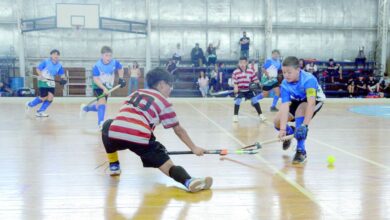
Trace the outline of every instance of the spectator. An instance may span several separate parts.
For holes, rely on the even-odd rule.
[[[218,65],[215,65],[214,69],[211,70],[209,76],[210,74],[210,91],[216,92],[219,91],[218,73],[219,72]]]
[[[244,30],[243,35],[244,36],[240,38],[240,42],[239,42],[241,46],[241,52],[240,57],[244,57],[249,58],[249,52],[250,38],[246,36],[246,32]]]
[[[302,59],[299,59],[299,68],[303,70],[305,69],[305,63],[304,59],[300,58]]]
[[[217,60],[217,57],[216,50],[219,49],[220,45],[220,41],[219,39],[218,44],[215,48],[212,43],[210,43],[207,49],[207,55],[208,61],[208,65],[212,65],[214,66]]]
[[[360,74],[358,78],[355,82],[354,85],[355,83],[355,91],[358,96],[366,96],[367,94],[367,87],[366,83],[362,74]]]
[[[224,85],[226,81],[226,77],[228,77],[227,71],[225,67],[224,63],[220,62],[222,63],[219,63],[218,68],[219,73],[218,74],[219,88],[222,90],[224,90]]]
[[[173,55],[172,58],[175,62],[176,66],[179,66],[182,59],[182,52],[180,43],[177,43],[176,48],[176,50]]]
[[[315,65],[315,60],[310,60],[310,62],[306,65],[304,69],[306,70],[304,71],[306,71],[313,74],[314,76],[315,74],[316,73],[318,69],[316,63]]]
[[[250,64],[249,63],[249,68],[251,68],[255,73],[257,75],[259,71],[258,70],[258,62],[256,60],[252,60]]]
[[[384,76],[379,83],[380,95],[381,98],[386,97],[386,98],[390,98],[390,78],[388,77],[388,73],[385,73]]]
[[[129,65],[129,72],[130,78],[129,82],[128,93],[129,95],[133,92],[137,90],[138,90],[139,79],[141,76],[141,72],[138,64],[137,61],[134,61],[133,65],[130,67]]]
[[[193,66],[197,67],[202,66],[203,66],[203,63],[205,63],[205,59],[203,51],[199,46],[199,43],[196,43],[194,48],[192,49],[191,54],[191,58]]]
[[[204,72],[205,71],[200,71],[200,74],[197,82],[199,86],[199,91],[200,89],[203,98],[206,98],[208,93],[209,85],[209,79]]]
[[[359,51],[357,57],[355,59],[355,66],[357,70],[361,64],[362,65],[364,70],[366,63],[366,57],[364,53],[364,47],[359,47]]]
[[[332,77],[331,78],[331,83],[335,83],[334,82],[335,77],[340,79],[341,81],[342,79],[342,70],[340,65],[334,62],[335,61],[331,58],[329,61],[327,69],[328,76]]]
[[[6,83],[2,82],[0,82],[0,96],[12,96],[13,92]]]
[[[348,79],[347,84],[347,90],[350,98],[354,98],[353,97],[355,86],[355,80],[353,76],[353,74],[351,74]]]
[[[368,78],[366,83],[367,87],[367,93],[370,94],[375,94],[379,93],[379,83],[374,77],[371,73]]]
[[[173,74],[173,72],[176,68],[176,60],[172,59],[170,59],[166,65],[166,69],[169,73]]]

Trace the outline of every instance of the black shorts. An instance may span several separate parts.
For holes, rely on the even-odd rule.
[[[94,95],[97,97],[103,94],[103,90],[99,88],[95,89],[94,90]],[[108,98],[108,97],[109,96],[105,96],[106,102]]]
[[[166,149],[162,144],[155,140],[155,136],[154,138],[153,134],[148,146],[137,144],[121,140],[113,139],[109,138],[108,135],[109,128],[113,120],[109,119],[103,124],[102,133],[102,137],[103,143],[106,149],[110,149],[111,152],[128,149],[138,155],[141,159],[144,167],[152,167],[157,168],[161,167],[164,163],[170,159]]]
[[[239,98],[245,98],[245,100],[251,99],[256,96],[255,92],[251,91],[248,91],[244,92],[239,92],[237,96],[236,95],[236,99]]]
[[[55,92],[55,88],[39,88],[39,93],[41,98],[47,97],[49,92],[53,94],[54,96]]]
[[[306,98],[305,100],[299,101],[293,100],[292,99],[291,104],[289,108],[289,113],[293,115],[294,117],[294,119],[291,121],[295,121],[295,117],[295,113],[298,107],[301,103],[307,102]],[[315,110],[314,108],[313,119],[314,117],[317,113],[318,112],[319,112],[323,105],[323,102],[319,101],[316,101]]]

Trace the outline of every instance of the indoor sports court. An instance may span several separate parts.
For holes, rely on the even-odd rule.
[[[302,1],[241,0],[217,1],[211,0],[81,1],[5,0],[0,3],[0,118],[0,166],[0,219],[235,219],[388,219],[390,214],[390,164],[389,160],[390,102],[389,56],[388,47],[389,4],[386,0]]]

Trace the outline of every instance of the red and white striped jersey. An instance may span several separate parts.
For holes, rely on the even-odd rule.
[[[249,85],[250,83],[255,81],[259,79],[252,69],[248,68],[245,70],[244,71],[239,68],[237,68],[233,73],[232,77],[233,79],[233,83],[237,85],[238,85],[238,87],[239,91],[246,92],[244,91],[249,91]]]
[[[128,98],[129,98],[120,109],[120,111],[113,121],[109,129],[109,136],[110,138],[122,140],[138,144],[148,145],[155,126],[161,123],[165,129],[174,127],[179,124],[178,120],[172,106],[162,94],[156,90],[150,89],[140,89],[131,94]]]

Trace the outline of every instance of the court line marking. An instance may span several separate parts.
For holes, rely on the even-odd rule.
[[[327,206],[323,204],[320,203],[311,192],[306,189],[279,170],[269,162],[262,157],[258,154],[255,155],[255,156],[268,167],[272,170],[279,176],[296,189],[320,207],[323,208],[323,212],[327,212],[335,216],[339,219],[343,219],[341,215]],[[205,118],[219,129],[228,136],[242,146],[246,145],[245,144],[224,128],[201,111],[197,109],[197,108],[187,101],[186,103],[197,112]]]
[[[317,143],[325,146],[334,150],[341,152],[357,159],[363,160],[364,161],[372,165],[374,165],[387,170],[390,170],[390,166],[385,165],[363,157],[358,155],[342,149],[335,146],[333,146],[317,139],[311,138],[309,138],[307,139]],[[247,111],[243,110],[239,112],[241,112],[247,116],[251,118],[255,118],[258,119],[258,118],[248,113]],[[273,128],[273,123],[272,123],[268,121],[263,122]],[[219,105],[223,105],[218,103],[217,103]],[[226,107],[224,103],[224,107]]]

